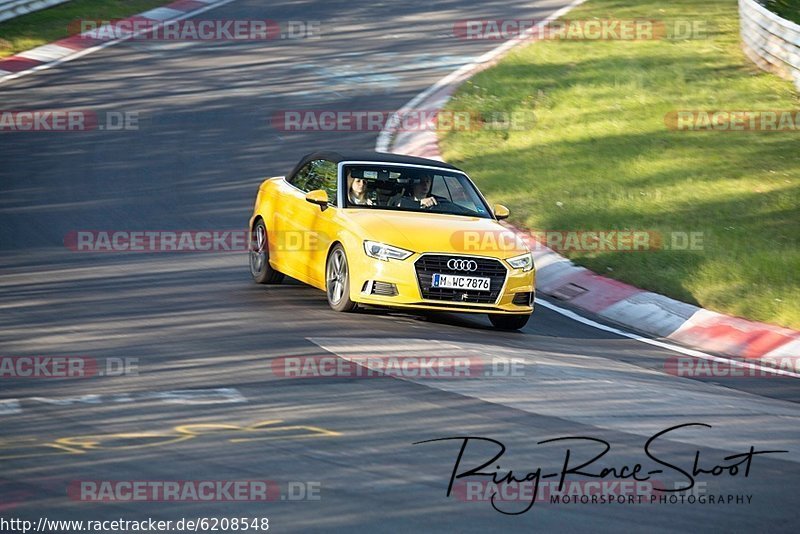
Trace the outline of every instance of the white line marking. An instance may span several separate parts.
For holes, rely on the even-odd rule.
[[[553,417],[597,428],[603,428],[647,438],[686,417],[711,425],[713,429],[683,432],[671,435],[668,440],[724,450],[735,448],[787,449],[793,452],[781,460],[800,462],[800,457],[795,452],[800,442],[800,414],[795,403],[759,396],[717,384],[677,377],[660,370],[646,368],[605,357],[585,356],[577,345],[573,351],[549,352],[534,348],[505,347],[490,343],[454,342],[439,342],[427,339],[323,337],[307,339],[342,359],[359,363],[362,358],[402,356],[450,357],[512,358],[521,363],[520,372],[512,375],[491,374],[478,378],[455,378],[436,380],[398,373],[391,378],[547,417]]]
[[[592,327],[654,346],[690,356],[711,361],[728,363],[742,368],[760,371],[769,374],[773,374],[795,378],[800,378],[800,374],[767,366],[711,355],[694,349],[688,348],[657,340],[644,337],[640,335],[627,332],[618,328],[605,325],[579,315],[572,311],[557,306],[540,298],[536,298],[535,303],[562,315],[568,318]]]
[[[18,399],[8,399],[6,400],[0,400],[0,415],[8,415],[21,413],[21,408]]]
[[[177,10],[165,7],[159,7],[140,14],[138,16],[151,19],[163,21],[172,20],[176,19],[185,13]]]
[[[17,56],[38,61],[46,62],[58,59],[66,56],[74,52],[74,50],[57,44],[47,44],[17,54]]]
[[[158,399],[164,402],[191,405],[214,404],[237,403],[243,403],[247,401],[245,397],[237,390],[233,388],[219,388],[221,389],[201,390],[179,390],[147,394],[145,398],[152,399]]]
[[[128,403],[153,400],[171,404],[194,405],[226,404],[233,403],[246,403],[247,399],[236,388],[219,388],[215,389],[179,390],[156,392],[139,392],[104,395],[90,394],[73,397],[52,398],[46,397],[33,397],[0,401],[0,415],[18,414],[22,412],[20,401],[36,402],[54,406],[97,405],[111,403]]]

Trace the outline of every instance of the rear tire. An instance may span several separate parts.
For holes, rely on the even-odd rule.
[[[528,322],[530,318],[531,314],[516,314],[512,315],[494,314],[488,314],[489,318],[494,327],[500,330],[505,330],[509,331],[518,330],[524,327]]]
[[[341,244],[336,244],[331,251],[326,262],[325,276],[326,282],[326,293],[328,302],[331,308],[338,312],[349,312],[354,310],[358,306],[350,298],[350,290],[349,269],[344,249]]]
[[[267,230],[263,220],[259,219],[254,226],[251,236],[251,240],[249,256],[250,272],[255,282],[259,284],[279,284],[283,280],[284,275],[270,266],[269,261],[269,251]]]

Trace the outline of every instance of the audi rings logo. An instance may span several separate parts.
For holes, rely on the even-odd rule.
[[[475,271],[478,269],[478,265],[476,261],[472,260],[460,259],[450,259],[447,263],[447,267],[452,270],[467,271]]]

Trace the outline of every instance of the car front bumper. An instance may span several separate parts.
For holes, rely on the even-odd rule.
[[[527,272],[512,268],[502,259],[490,256],[470,256],[474,258],[497,260],[506,268],[506,275],[496,299],[491,302],[482,303],[454,300],[442,300],[423,297],[415,263],[424,255],[416,254],[405,260],[395,260],[383,261],[371,258],[362,253],[350,258],[350,294],[353,301],[370,305],[469,313],[530,314],[533,310],[533,298],[535,290],[535,269]],[[462,255],[441,252],[441,256],[464,257]],[[474,296],[476,292],[459,290],[460,296],[464,293]]]

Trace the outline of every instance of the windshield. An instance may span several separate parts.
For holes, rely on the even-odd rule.
[[[442,169],[431,169],[375,164],[360,164],[358,165],[345,165],[343,171],[345,179],[345,206],[352,207],[404,211],[417,211],[491,218],[491,212],[470,180],[463,174]]]

